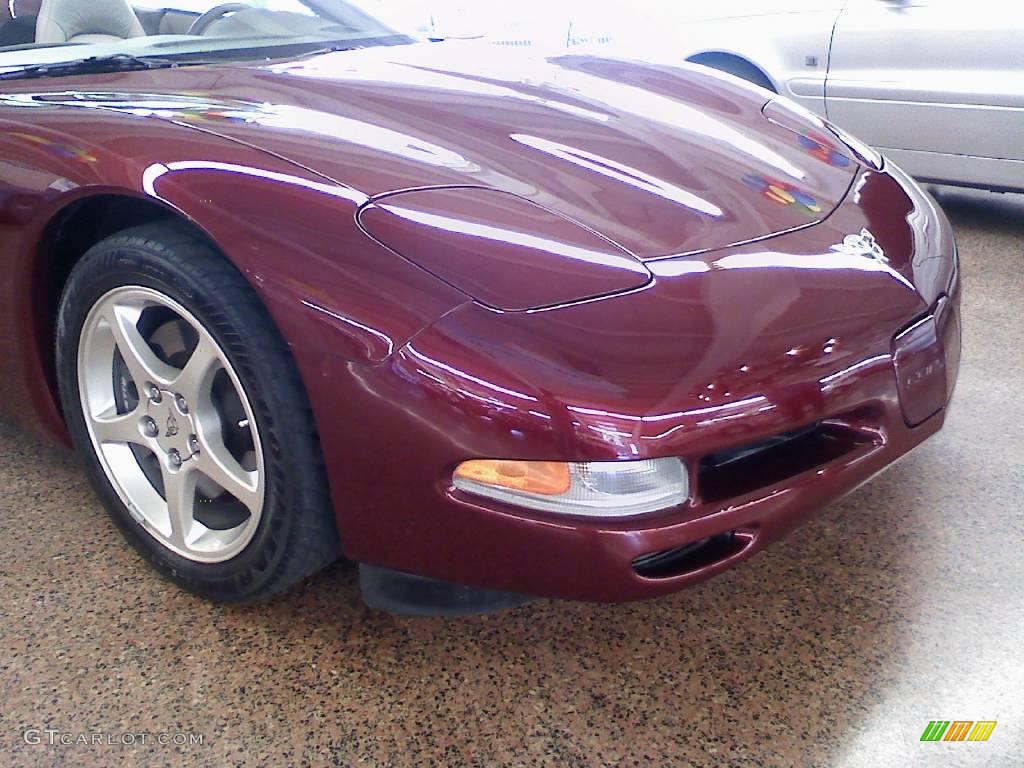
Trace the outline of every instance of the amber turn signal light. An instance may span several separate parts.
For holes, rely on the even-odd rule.
[[[505,460],[470,460],[459,465],[454,474],[454,478],[483,484],[489,486],[536,494],[552,496],[564,494],[570,487],[569,464],[557,462]]]

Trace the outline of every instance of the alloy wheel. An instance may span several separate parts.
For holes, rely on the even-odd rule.
[[[194,562],[215,563],[232,559],[246,547],[258,529],[264,507],[265,473],[260,437],[252,408],[234,368],[216,340],[186,308],[162,292],[140,286],[121,286],[103,295],[88,312],[79,340],[77,362],[79,393],[87,431],[103,471],[134,519],[161,545]]]

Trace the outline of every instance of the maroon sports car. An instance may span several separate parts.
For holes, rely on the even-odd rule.
[[[97,492],[124,534],[160,572],[188,590],[216,600],[253,600],[281,591],[343,555],[360,564],[363,593],[370,604],[404,612],[456,613],[510,606],[531,595],[602,601],[652,598],[712,576],[761,550],[813,512],[883,469],[941,428],[960,360],[957,257],[950,226],[928,195],[898,169],[830,124],[755,86],[703,68],[564,54],[544,59],[464,43],[415,43],[342,0],[180,0],[133,6],[126,0],[47,0],[26,9],[15,0],[0,55],[0,411],[4,417],[78,449]]]

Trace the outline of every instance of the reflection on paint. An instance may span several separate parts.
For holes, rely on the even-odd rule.
[[[171,117],[188,121],[198,119],[237,122],[308,134],[312,133],[336,140],[342,138],[345,142],[429,165],[469,172],[480,171],[479,167],[458,153],[402,132],[354,119],[307,108],[285,105],[247,104],[239,109],[205,109],[193,107],[186,110],[177,109]]]
[[[851,160],[839,150],[825,137],[820,134],[808,133],[810,134],[797,134],[798,146],[813,157],[833,167],[840,168],[846,168],[850,166]]]
[[[714,218],[721,218],[724,214],[721,208],[689,191],[638,170],[609,159],[572,147],[532,136],[520,134],[513,134],[509,137],[520,143],[609,178],[653,194]]]
[[[300,77],[365,82],[375,76],[385,81],[395,76],[387,70],[400,67],[400,79],[404,86],[416,87],[435,92],[442,91],[454,95],[466,95],[517,101],[542,106],[586,119],[604,123],[610,121],[612,116],[606,111],[598,111],[599,105],[581,105],[579,93],[560,87],[558,81],[552,79],[550,69],[538,60],[524,59],[516,62],[515,80],[498,79],[495,73],[487,74],[485,66],[481,61],[477,75],[472,75],[462,72],[451,72],[441,68],[421,65],[388,63],[382,65],[380,71],[368,72],[366,63],[356,70],[340,65],[345,59],[336,59],[329,54],[309,60],[267,66],[268,71]],[[542,89],[558,91],[563,100],[542,95]]]
[[[62,158],[88,164],[98,163],[98,158],[89,151],[83,148],[52,140],[36,135],[18,132],[9,132],[7,136],[23,140],[41,147],[52,154]]]
[[[841,370],[820,379],[819,383],[822,388],[823,393],[828,394],[847,383],[856,380],[868,369],[884,367],[891,365],[891,356],[887,354],[880,354],[854,363]]]
[[[364,339],[367,335],[378,343],[370,341],[366,342],[367,359],[377,361],[385,359],[391,355],[394,349],[394,342],[390,337],[374,328],[350,318],[339,314],[306,299],[302,299],[300,303],[310,309],[344,325],[349,326],[358,331]]]
[[[674,259],[666,259],[649,261],[644,264],[657,277],[677,277],[688,274],[697,274],[709,272],[712,268],[707,262],[694,258],[684,258]]]
[[[646,423],[653,423],[699,417],[702,419],[701,424],[712,423],[717,419],[723,418],[723,414],[728,418],[733,418],[732,414],[737,412],[750,413],[752,409],[759,409],[768,401],[763,395],[757,395],[738,400],[717,405],[643,416],[578,406],[566,406],[569,411],[589,416],[597,416],[610,417],[619,420]]]
[[[454,366],[431,357],[421,352],[413,345],[409,345],[406,349],[409,355],[420,362],[419,373],[435,381],[460,396],[468,397],[472,395],[472,390],[464,384],[456,382],[469,382],[489,389],[501,396],[515,400],[534,403],[538,402],[536,398],[528,394],[507,388],[459,369]],[[504,400],[493,400],[488,397],[489,401],[508,408],[515,408],[519,407]],[[454,380],[446,382],[430,372],[427,368],[446,374]]]
[[[162,199],[156,190],[156,182],[166,174],[179,171],[206,171],[234,173],[281,183],[299,186],[312,191],[348,200],[358,205],[364,204],[369,198],[364,194],[347,187],[312,181],[296,176],[240,165],[226,163],[203,161],[180,161],[166,164],[153,164],[145,169],[142,180],[144,191],[151,196]]]
[[[623,257],[619,255],[612,255],[569,244],[555,240],[495,226],[391,205],[381,204],[381,208],[398,217],[439,230],[497,242],[501,244],[514,244],[522,247],[553,254],[578,261],[619,269],[623,269]]]
[[[366,122],[303,107],[231,99],[215,100],[201,96],[134,93],[130,95],[106,92],[80,93],[67,92],[50,94],[20,94],[20,98],[0,96],[3,102],[22,106],[48,104],[114,110],[141,117],[155,117],[187,124],[207,121],[271,127],[282,130],[306,134],[313,133],[337,140],[342,136],[345,142],[429,165],[476,173],[481,168],[458,153],[405,133]]]
[[[805,254],[789,254],[774,252],[750,253],[740,253],[724,256],[714,262],[714,267],[721,269],[803,269],[832,271],[837,270],[853,270],[863,272],[880,272],[886,274],[912,290],[914,286],[906,277],[886,263],[870,258],[832,251],[827,253]]]
[[[748,158],[750,162],[770,166],[778,172],[795,179],[804,179],[808,176],[803,169],[793,163],[762,140],[757,139],[705,109],[640,88],[595,75],[567,70],[559,73],[559,84],[582,93],[598,93],[601,101],[619,112],[623,111],[669,127],[673,131],[681,131],[700,138],[702,144],[709,147],[723,144]]]
[[[755,172],[749,172],[743,176],[743,183],[766,198],[782,205],[793,207],[813,216],[822,212],[822,208],[814,197],[801,190],[794,184],[774,178]]]

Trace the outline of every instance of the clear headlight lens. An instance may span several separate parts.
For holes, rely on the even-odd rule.
[[[689,497],[688,478],[683,462],[675,457],[647,460],[600,462],[548,462],[505,460],[473,460],[462,463],[454,472],[453,483],[458,490],[535,510],[572,515],[611,517],[637,515],[669,508],[682,503]]]

